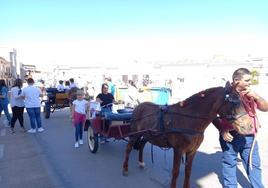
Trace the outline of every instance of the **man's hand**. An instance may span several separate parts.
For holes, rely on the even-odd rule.
[[[221,134],[223,138],[226,142],[232,142],[233,138],[233,136],[228,132],[230,131],[222,131]]]
[[[240,92],[244,95],[250,98],[253,98],[254,100],[257,104],[257,108],[262,111],[265,112],[267,112],[268,110],[268,103],[265,99],[261,97],[254,91],[249,88],[248,88],[245,90]]]
[[[242,94],[250,98],[252,98],[256,100],[260,99],[259,98],[258,94],[253,90],[251,88],[247,88],[246,90],[241,91]]]

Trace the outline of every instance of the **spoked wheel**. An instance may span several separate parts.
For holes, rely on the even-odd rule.
[[[98,135],[96,134],[94,134],[94,132],[91,126],[90,127],[89,125],[88,129],[87,133],[88,131],[87,137],[89,149],[90,149],[91,153],[96,153],[98,149]]]

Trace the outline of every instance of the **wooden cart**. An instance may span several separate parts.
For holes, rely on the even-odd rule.
[[[87,132],[88,130],[87,136],[88,144],[89,148],[92,153],[96,153],[98,149],[99,145],[99,139],[102,137],[109,138],[113,138],[118,140],[122,139],[125,140],[128,135],[130,127],[130,121],[114,121],[106,120],[104,117],[100,116],[96,116],[95,118],[90,120],[90,127],[89,125]],[[105,121],[110,121],[108,128],[106,124],[107,122]]]

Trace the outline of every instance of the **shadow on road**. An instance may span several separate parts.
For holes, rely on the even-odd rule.
[[[223,185],[223,178],[221,172],[222,167],[221,166],[221,160],[222,154],[219,150],[215,153],[209,154],[202,152],[197,152],[196,156],[195,157],[193,166],[192,175],[191,180],[192,178],[192,185],[197,188],[202,187],[199,183],[199,180],[204,178],[208,176],[213,173],[217,175],[220,184]],[[242,187],[250,187],[247,179],[244,175],[240,170],[241,169],[237,169],[237,178],[238,182],[241,186]],[[204,181],[209,184],[213,185],[213,179],[210,180],[208,177],[208,179]],[[237,162],[240,163],[240,160]]]

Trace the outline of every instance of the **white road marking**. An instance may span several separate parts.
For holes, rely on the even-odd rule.
[[[4,145],[2,144],[0,144],[0,159],[2,159],[4,154]]]

